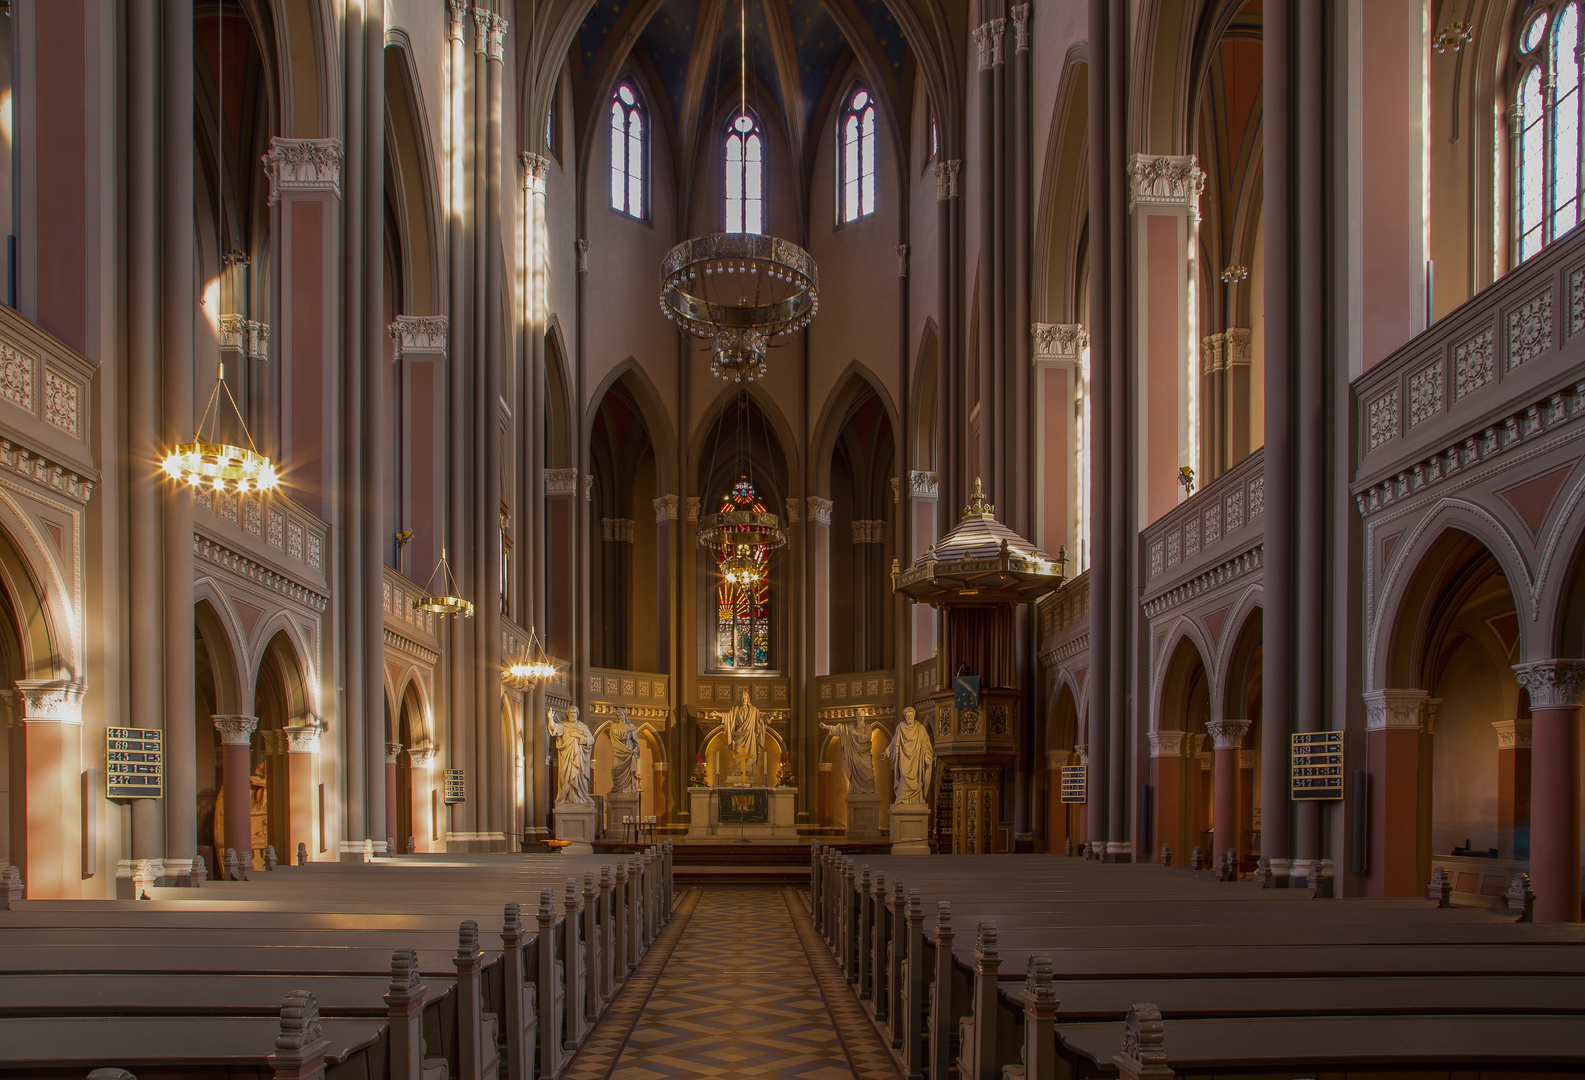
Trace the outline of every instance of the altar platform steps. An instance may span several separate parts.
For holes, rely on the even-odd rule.
[[[673,847],[673,869],[678,885],[733,884],[752,884],[772,886],[807,885],[809,880],[810,848],[806,842],[730,841],[691,842],[678,840]],[[890,853],[890,843],[853,843],[837,845],[844,854],[854,857]],[[596,840],[594,844],[596,852],[621,855],[642,850],[642,846],[627,843]]]

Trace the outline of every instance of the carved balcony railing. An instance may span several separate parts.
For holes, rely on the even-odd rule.
[[[244,494],[199,488],[191,492],[194,515],[195,546],[200,557],[237,568],[245,566],[249,576],[261,581],[269,578],[273,586],[309,606],[323,611],[330,592],[328,571],[329,551],[329,525],[278,490],[270,493]]]
[[[1261,566],[1262,561],[1264,493],[1263,448],[1256,451],[1146,528],[1141,535],[1141,597],[1147,617],[1176,601],[1215,588]]]
[[[1353,488],[1366,512],[1463,468],[1547,426],[1585,391],[1585,228],[1580,229],[1551,245],[1421,333],[1353,382],[1358,460]]]
[[[694,700],[690,704],[695,711],[716,712],[729,709],[737,702],[740,691],[748,690],[751,701],[757,708],[784,715],[790,712],[791,691],[790,678],[774,676],[736,676],[714,674],[700,676],[695,684]]]
[[[933,657],[915,663],[912,668],[911,699],[916,701],[937,691],[937,659]]]
[[[386,643],[431,665],[435,664],[439,655],[439,617],[430,612],[414,611],[413,601],[425,592],[424,588],[387,565],[383,570],[383,615]]]
[[[0,304],[0,466],[77,500],[86,501],[98,479],[89,430],[92,415],[95,367],[93,363],[10,308]]]
[[[1090,573],[1087,569],[1041,600],[1038,606],[1041,632],[1040,657],[1042,664],[1048,667],[1065,664],[1089,648]]]
[[[587,675],[587,692],[590,711],[596,717],[614,714],[618,707],[625,709],[635,722],[647,721],[656,727],[665,727],[671,715],[669,676],[663,674],[591,667]]]
[[[818,718],[822,720],[846,720],[862,714],[878,717],[895,715],[897,679],[895,670],[887,670],[823,676],[816,677],[815,704]]]

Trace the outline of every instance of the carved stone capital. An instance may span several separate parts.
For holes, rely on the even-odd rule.
[[[602,517],[602,541],[633,543],[634,520],[625,518],[614,518]]]
[[[220,348],[224,351],[231,351],[255,360],[267,360],[270,329],[268,324],[254,320],[249,320],[237,314],[227,314],[220,317]]]
[[[399,316],[388,327],[388,332],[395,343],[397,354],[424,353],[446,355],[449,321],[445,316],[404,316]]]
[[[464,36],[463,26],[467,10],[466,0],[447,0],[448,30],[448,38],[453,41],[462,41]]]
[[[344,160],[341,140],[335,138],[315,139],[285,139],[275,136],[271,141],[269,150],[262,158],[270,184],[269,205],[275,205],[283,192],[298,191],[318,192],[329,191],[340,197],[342,168]]]
[[[387,764],[395,764],[402,749],[401,743],[385,743],[386,761]]]
[[[1162,730],[1149,732],[1150,754],[1151,758],[1177,758],[1181,756],[1186,742],[1187,733],[1180,730]]]
[[[1081,765],[1088,765],[1088,743],[1084,744],[1076,744],[1073,749],[1078,758]]]
[[[408,752],[411,763],[415,766],[427,766],[435,756],[436,750],[432,747],[424,747],[422,748],[409,748]]]
[[[243,715],[217,715],[212,718],[214,726],[220,735],[223,744],[229,746],[248,746],[251,742],[251,738],[258,725],[258,717]]]
[[[509,25],[507,18],[497,14],[491,14],[490,19],[487,43],[487,56],[490,61],[499,62],[503,61],[503,41]]]
[[[960,197],[959,177],[963,161],[957,159],[939,162],[933,166],[937,187],[937,201]]]
[[[1532,721],[1528,719],[1512,719],[1491,722],[1497,736],[1497,746],[1499,750],[1531,749],[1532,743]]]
[[[524,152],[519,155],[522,175],[522,189],[536,195],[544,195],[550,164],[550,159],[546,156],[530,152]]]
[[[654,499],[653,504],[657,525],[678,520],[680,507],[680,497],[674,494],[667,494]]]
[[[786,504],[786,519],[789,524],[795,524],[801,522],[802,516],[802,500],[797,498],[789,497],[785,500]]]
[[[85,683],[63,680],[18,680],[14,685],[20,701],[22,723],[45,722],[82,724],[82,701],[86,688]]]
[[[1231,750],[1236,751],[1241,749],[1243,739],[1250,729],[1251,723],[1248,719],[1225,719],[1207,722],[1206,727],[1214,742],[1215,750]]]
[[[814,524],[829,526],[831,522],[831,515],[834,504],[831,500],[818,496],[808,496],[807,503],[809,520]]]
[[[1252,330],[1248,328],[1235,328],[1225,330],[1226,348],[1226,362],[1228,366],[1249,366],[1252,359]]]
[[[983,71],[992,68],[990,36],[990,25],[986,23],[976,27],[972,32],[972,38],[975,44],[978,58],[978,68]]]
[[[884,543],[885,537],[885,521],[881,519],[861,519],[850,522],[853,544]]]
[[[1585,660],[1571,659],[1552,659],[1533,663],[1516,665],[1513,669],[1521,686],[1529,693],[1532,709],[1550,709],[1577,708],[1581,703],[1581,694],[1585,689]]]
[[[1239,767],[1242,769],[1253,769],[1255,766],[1255,752],[1252,750],[1239,750]]]
[[[998,66],[1004,64],[1004,50],[1006,18],[997,18],[990,21],[992,57],[992,66]]]
[[[475,33],[474,50],[476,54],[486,54],[488,43],[488,36],[492,17],[492,13],[488,9],[481,7],[475,7],[470,10],[475,26]]]
[[[685,498],[685,507],[686,519],[691,522],[697,522],[699,518],[701,501],[699,497],[695,496],[690,496]]]
[[[1183,208],[1198,216],[1199,198],[1203,191],[1205,176],[1194,155],[1166,155],[1156,156],[1136,154],[1130,157],[1128,171],[1130,211],[1140,206]]]
[[[937,474],[933,472],[915,470],[908,473],[909,492],[911,498],[939,498],[939,480]]]
[[[1424,704],[1429,695],[1426,691],[1414,689],[1385,689],[1366,693],[1364,699],[1367,710],[1367,731],[1398,730],[1420,731],[1422,725]]]
[[[574,467],[567,469],[544,469],[545,492],[547,496],[571,496],[576,494],[578,473]]]
[[[318,754],[321,729],[316,725],[308,725],[283,728],[288,753]]]
[[[1055,324],[1033,323],[1031,327],[1032,359],[1035,364],[1078,364],[1089,343],[1088,333],[1082,324]]]
[[[1031,4],[1026,3],[1015,5],[1010,9],[1015,31],[1015,52],[1026,52],[1030,49],[1029,26],[1029,20],[1031,12]]]

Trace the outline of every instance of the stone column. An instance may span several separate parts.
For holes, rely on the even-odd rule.
[[[1240,853],[1247,861],[1255,858],[1256,854],[1252,840],[1255,824],[1254,812],[1256,802],[1254,784],[1256,753],[1250,749],[1239,749],[1238,794],[1239,816],[1239,836],[1242,843],[1250,848],[1247,852],[1241,847]],[[1311,883],[1316,883],[1312,876]]]
[[[1240,461],[1251,452],[1251,387],[1252,329],[1229,327],[1225,332],[1222,404],[1220,423],[1224,457],[1224,470]]]
[[[400,847],[402,842],[399,833],[397,803],[397,758],[402,749],[399,743],[386,743],[384,747],[385,751],[385,784],[384,803],[385,839],[391,839]],[[400,852],[387,852],[393,854]]]
[[[1212,820],[1215,854],[1222,854],[1230,848],[1239,849],[1242,854],[1239,831],[1238,788],[1242,742],[1250,727],[1250,721],[1243,719],[1226,719],[1207,723],[1206,727],[1214,742],[1214,787]]]
[[[445,849],[436,845],[437,826],[435,801],[433,797],[434,785],[433,774],[435,751],[432,747],[409,750],[410,763],[409,780],[411,788],[410,796],[413,818],[412,824],[415,850],[421,853]]]
[[[831,500],[818,496],[809,496],[807,500],[808,519],[812,535],[814,578],[812,583],[814,604],[814,676],[830,675],[830,529],[833,504]]]
[[[908,475],[909,509],[913,519],[913,545],[908,554],[910,562],[924,553],[938,538],[940,485],[936,472],[910,471]],[[911,654],[907,663],[902,666],[902,677],[912,679],[912,665],[930,659],[936,644],[936,610],[929,605],[912,604]],[[904,686],[910,700],[913,688]]]
[[[212,718],[223,745],[223,784],[224,804],[223,827],[224,846],[235,850],[240,858],[252,851],[251,822],[251,738],[259,723],[257,717],[242,715],[217,715]],[[216,853],[222,863],[225,854],[222,850]]]
[[[19,680],[15,685],[21,701],[26,798],[23,836],[25,843],[24,881],[29,899],[72,899],[82,897],[83,865],[82,834],[82,714],[83,684],[59,680]]]
[[[1140,853],[1140,861],[1157,861],[1161,844],[1170,844],[1179,863],[1187,850],[1183,845],[1183,754],[1187,733],[1182,731],[1164,730],[1149,733],[1151,780],[1155,793],[1156,818],[1152,850]]]
[[[1499,856],[1504,859],[1526,860],[1530,855],[1530,831],[1532,752],[1532,721],[1527,718],[1492,722],[1497,735],[1498,795],[1498,822]]]
[[[943,159],[933,167],[936,184],[938,229],[940,238],[938,250],[938,308],[942,317],[937,359],[936,445],[935,472],[948,506],[963,495],[962,474],[964,467],[963,434],[960,419],[964,414],[962,388],[964,366],[962,316],[963,268],[961,256],[962,201],[959,181],[963,161],[958,159]],[[943,128],[940,134],[943,157],[952,134]]]
[[[998,301],[996,263],[999,252],[996,224],[996,208],[1000,195],[993,163],[997,148],[995,73],[992,55],[992,37],[1000,38],[999,30],[988,21],[971,31],[978,59],[976,82],[977,108],[971,130],[977,134],[975,175],[977,179],[976,211],[978,220],[977,339],[974,346],[978,362],[967,369],[977,374],[978,428],[975,450],[976,472],[993,502],[1001,502],[996,471],[995,433],[999,431],[996,398],[996,329],[1001,323]],[[967,409],[951,418],[954,424],[966,424]]]
[[[287,851],[281,855],[282,861],[295,864],[297,846],[304,845],[310,862],[316,860],[323,849],[322,822],[318,831],[315,827],[318,811],[318,786],[316,775],[319,749],[320,727],[312,722],[307,725],[283,728],[286,744],[288,804],[287,827]]]
[[[678,527],[680,500],[678,495],[668,494],[653,499],[656,526],[657,634],[656,672],[672,673],[673,591],[676,587],[677,575],[673,573],[673,552],[680,542]]]
[[[1538,922],[1578,922],[1581,918],[1581,825],[1580,716],[1581,696],[1585,689],[1585,659],[1551,659],[1514,666],[1521,686],[1529,693],[1532,713],[1532,746],[1530,878],[1535,897],[1534,919]]]
[[[1419,743],[1427,692],[1419,689],[1385,689],[1366,693],[1367,723],[1367,760],[1369,764],[1370,819],[1368,894],[1375,896],[1421,896],[1426,885],[1418,869]],[[1269,818],[1273,783],[1268,774],[1263,818]]]
[[[1211,803],[1214,793],[1212,782],[1212,762],[1214,751],[1206,752],[1205,745],[1208,735],[1195,733],[1189,735],[1186,741],[1185,754],[1189,761],[1189,782],[1193,788],[1192,800],[1194,808],[1189,847],[1183,854],[1182,866],[1187,864],[1193,846],[1198,845],[1204,847],[1203,838],[1211,829]]]

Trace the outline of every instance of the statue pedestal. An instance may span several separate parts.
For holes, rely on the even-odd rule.
[[[689,787],[690,825],[686,840],[725,842],[736,840],[798,840],[799,836],[795,822],[796,787]]]
[[[882,797],[877,793],[856,794],[849,791],[846,797],[847,819],[846,840],[876,840],[880,838],[879,812]]]
[[[911,804],[893,804],[890,809],[890,819],[891,853],[895,855],[904,854],[929,854],[929,821],[931,813],[930,807],[924,804],[915,803]]]
[[[636,821],[640,814],[641,796],[639,792],[623,793],[610,792],[604,797],[605,817],[602,835],[606,840],[628,840],[638,834],[624,827],[623,818],[630,817]]]
[[[572,841],[562,851],[573,854],[593,854],[592,841],[595,837],[595,807],[593,803],[579,803],[557,802],[554,806],[556,839]]]

